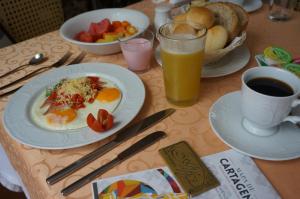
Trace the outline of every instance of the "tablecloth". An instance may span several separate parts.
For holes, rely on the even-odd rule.
[[[46,177],[98,147],[102,143],[96,143],[79,148],[62,150],[45,150],[37,149],[20,144],[10,137],[3,128],[3,124],[0,125],[0,140],[13,166],[19,174],[32,199],[50,199],[64,198],[60,193],[61,189],[110,160],[117,154],[147,134],[157,130],[167,131],[168,137],[162,140],[107,172],[102,177],[113,176],[166,165],[158,153],[158,149],[182,140],[186,140],[200,156],[211,154],[229,149],[213,132],[208,121],[208,110],[217,99],[228,92],[239,90],[241,85],[241,75],[246,69],[257,65],[254,59],[254,54],[262,52],[268,45],[275,45],[284,47],[294,54],[299,56],[300,50],[299,36],[300,32],[300,14],[296,12],[290,21],[284,22],[272,22],[266,18],[268,9],[265,5],[263,8],[251,14],[247,32],[247,39],[246,44],[251,53],[251,59],[245,68],[233,74],[222,77],[203,79],[200,99],[198,103],[190,107],[177,109],[176,113],[138,136],[131,139],[97,160],[53,186],[48,186],[45,181]],[[60,38],[58,30],[5,48],[0,49],[0,74],[27,61],[35,52],[45,52],[50,59],[41,65],[45,66],[54,62],[68,50],[72,51],[74,56],[80,52],[78,48]],[[298,198],[300,194],[300,159],[278,162],[267,161],[254,159],[258,166],[283,198]],[[145,85],[146,95],[144,105],[134,121],[138,120],[157,111],[174,106],[168,103],[165,96],[161,69],[153,59],[151,71],[139,75]],[[117,64],[126,67],[127,65],[121,53],[102,57],[89,53],[82,62],[107,62]],[[154,4],[149,0],[145,0],[130,7],[144,12],[153,20]],[[78,199],[91,198],[90,186],[86,185],[66,198]],[[10,97],[0,98],[0,114],[1,118],[6,104]],[[15,75],[21,75],[31,70],[31,66],[21,72]],[[0,80],[1,85],[5,80]]]

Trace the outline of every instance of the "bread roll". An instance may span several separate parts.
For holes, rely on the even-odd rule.
[[[238,34],[242,33],[241,32],[246,30],[248,23],[249,17],[247,12],[240,6],[236,4],[228,2],[225,3],[230,6],[236,13],[238,17],[239,21],[238,24],[239,28],[238,26],[239,31],[238,31],[239,33]]]
[[[176,22],[186,22],[187,13],[183,13],[185,14],[181,14],[174,17],[173,20]]]
[[[206,41],[205,46],[205,52],[209,52],[224,48],[226,44],[228,39],[228,35],[227,31],[224,27],[220,25],[215,25],[217,26],[214,26],[207,31]]]
[[[208,0],[194,0],[192,1],[191,2],[191,7],[198,7],[203,6],[207,4]]]
[[[213,12],[212,12],[208,9],[204,7],[191,7],[187,14],[186,18],[187,22],[195,28],[199,28],[199,25],[197,24],[204,25],[207,29],[213,26],[215,19]]]
[[[213,12],[216,18],[216,24],[218,25],[222,25],[228,32],[230,40],[231,40],[237,36],[239,32],[238,22],[239,20],[237,15],[235,11],[228,5],[224,3],[219,2],[217,3],[210,3],[206,5],[205,6],[205,7]]]
[[[190,34],[194,35],[196,34],[196,30],[191,26],[188,24],[183,23],[181,24],[180,22],[178,25],[177,23],[174,27],[173,33],[176,34]]]

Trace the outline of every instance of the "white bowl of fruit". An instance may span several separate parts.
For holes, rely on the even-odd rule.
[[[150,24],[149,19],[145,14],[136,10],[121,8],[112,8],[108,9],[101,9],[88,12],[78,15],[66,21],[61,27],[59,31],[62,38],[66,39],[65,40],[77,45],[84,50],[88,52],[100,55],[104,55],[116,53],[120,51],[120,40],[128,39],[137,36],[146,30]]]

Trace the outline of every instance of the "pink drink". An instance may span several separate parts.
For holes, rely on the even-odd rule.
[[[121,46],[123,54],[128,64],[128,69],[129,69],[136,72],[143,72],[149,69],[150,67],[150,62],[152,51],[152,42],[146,39],[142,38],[135,38],[128,41],[121,43]]]

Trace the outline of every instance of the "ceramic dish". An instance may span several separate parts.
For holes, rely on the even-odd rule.
[[[249,133],[242,125],[242,116],[240,104],[241,98],[240,90],[236,92],[228,93],[216,101],[210,109],[209,116],[210,125],[217,136],[226,144],[238,151],[247,155],[260,159],[277,161],[295,159],[300,157],[300,138],[299,127],[289,122],[282,123],[278,132],[270,136],[259,136]]]
[[[107,9],[102,9],[86,12],[82,14],[76,16],[66,21],[61,27],[59,31],[62,38],[63,38],[67,41],[72,43],[89,52],[100,55],[104,55],[116,53],[120,51],[120,46],[119,41],[108,42],[102,43],[93,43],[81,42],[74,39],[74,36],[78,33],[84,30],[88,30],[90,23],[94,22],[96,23],[100,21],[105,18],[107,18],[111,21],[123,21],[125,20],[129,22],[138,29],[138,33],[137,33],[129,37],[131,38],[136,36],[140,34],[145,31],[148,27],[150,23],[149,18],[143,13],[139,11],[125,8],[111,8]]]
[[[78,147],[102,140],[115,133],[129,123],[139,112],[144,102],[145,96],[145,91],[144,86],[139,77],[132,72],[118,65],[103,63],[85,63],[83,64],[72,65],[65,67],[52,70],[42,75],[37,77],[17,91],[11,98],[4,111],[3,121],[5,129],[14,139],[23,144],[38,148],[49,149],[62,149]],[[81,77],[83,76],[98,76],[114,82],[121,91],[122,93],[122,99],[118,106],[113,113],[115,124],[112,129],[102,133],[96,133],[87,127],[71,130],[57,131],[44,129],[34,123],[30,115],[31,108],[36,98],[47,86],[51,86],[55,84],[63,78],[70,78]]]

